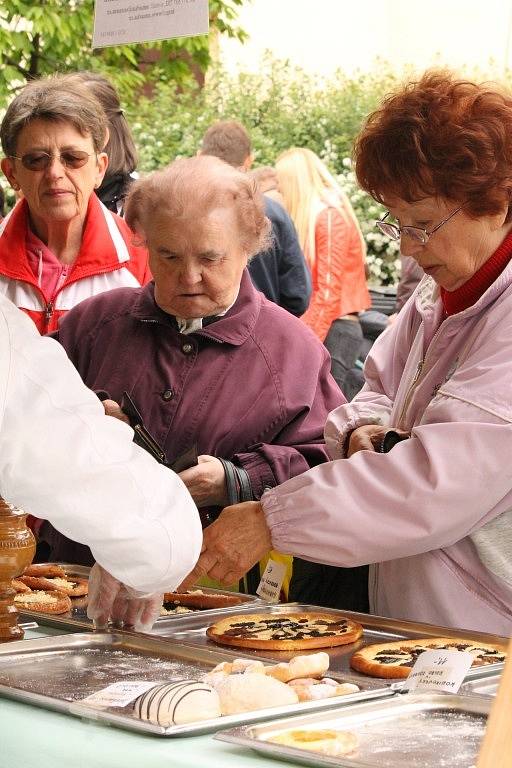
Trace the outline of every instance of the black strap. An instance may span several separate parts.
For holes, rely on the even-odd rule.
[[[250,501],[254,500],[254,496],[253,494],[249,476],[246,470],[241,467],[234,465],[235,470],[237,474],[238,481],[240,490],[239,497],[241,502]]]
[[[233,463],[220,457],[219,460],[223,466],[225,475],[228,506],[239,502],[239,489],[236,472]]]
[[[236,504],[242,502],[254,500],[254,497],[248,473],[242,468],[237,466],[231,461],[219,458],[219,460],[223,466],[225,475],[227,497],[228,505]]]

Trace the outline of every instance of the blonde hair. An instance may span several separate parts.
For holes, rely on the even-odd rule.
[[[279,180],[279,188],[288,211],[296,227],[300,243],[310,268],[314,267],[316,259],[315,246],[315,228],[318,215],[326,206],[336,208],[347,222],[355,227],[359,235],[364,253],[366,253],[366,248],[359,224],[348,198],[326,166],[314,152],[306,148],[292,148],[280,154],[274,166]]]

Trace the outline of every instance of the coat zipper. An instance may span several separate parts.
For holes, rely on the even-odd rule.
[[[424,363],[424,358],[418,363],[414,377],[408,390],[401,410],[399,419],[398,424],[401,425],[407,409],[409,405],[411,399],[415,388],[422,371]]]
[[[415,388],[416,388],[418,381],[425,367],[425,363],[437,337],[440,333],[443,323],[441,325],[433,336],[426,353],[424,357],[419,362],[414,377],[408,390],[401,410],[398,424],[401,425]]]
[[[44,315],[45,319],[45,323],[47,327],[49,326],[54,310],[54,306],[53,302],[47,302]]]

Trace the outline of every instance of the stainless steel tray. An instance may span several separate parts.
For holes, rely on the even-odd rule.
[[[491,701],[482,697],[456,696],[448,694],[410,694],[379,701],[356,704],[324,712],[276,720],[262,725],[242,727],[218,734],[215,738],[251,748],[270,757],[312,766],[348,766],[352,768],[468,768],[474,768],[479,748],[485,729]],[[358,740],[357,750],[350,756],[330,757],[317,753],[273,743],[268,740],[280,732],[297,729],[334,729],[354,732]]]
[[[495,697],[497,693],[501,678],[497,673],[492,675],[484,676],[479,679],[469,681],[464,683],[460,690],[460,693],[466,695],[477,695],[482,696]]]
[[[93,623],[87,616],[87,596],[79,598],[73,598],[71,611],[58,615],[52,615],[24,609],[19,611],[23,622],[32,619],[36,619],[39,625],[73,630],[82,629],[93,630]],[[209,594],[234,595],[242,599],[242,604],[221,609],[210,609],[198,611],[202,614],[210,614],[219,610],[223,612],[244,609],[244,605],[259,605],[264,604],[262,600],[256,596],[219,589],[204,587],[199,587],[204,593]],[[89,578],[90,567],[59,562],[55,564],[63,567],[67,574],[71,576],[75,575],[84,578]],[[158,617],[157,622],[165,625],[186,614],[178,614]]]
[[[231,613],[240,614],[262,613],[272,615],[308,611],[317,611],[350,618],[362,624],[364,631],[362,638],[356,642],[348,645],[322,649],[330,655],[330,674],[334,672],[351,675],[357,678],[357,682],[369,680],[367,676],[350,669],[350,658],[355,651],[364,646],[377,643],[390,642],[402,639],[437,637],[463,637],[484,642],[499,642],[506,647],[509,639],[487,634],[442,627],[434,625],[392,619],[347,611],[340,611],[306,604],[296,603],[270,605],[266,604],[240,609],[229,609]],[[172,622],[159,622],[153,627],[152,634],[205,648],[215,649],[222,648],[232,654],[240,655],[241,649],[220,646],[207,638],[206,629],[211,624],[225,616],[225,608],[221,613],[211,611],[173,617]],[[298,653],[308,653],[308,651],[300,651],[286,652],[243,649],[243,654],[280,661],[285,661]],[[476,667],[470,670],[466,679],[488,675],[491,670],[502,671],[504,664],[496,664],[483,667]],[[397,681],[378,678],[381,684],[390,685]],[[315,648],[311,653],[318,652]]]
[[[316,702],[307,702],[218,718],[186,725],[163,727],[142,721],[134,717],[131,704],[123,708],[94,708],[81,702],[84,698],[118,681],[141,680],[160,682],[188,679],[196,679],[222,661],[232,661],[233,656],[222,651],[188,647],[136,633],[81,633],[48,638],[13,642],[0,648],[0,695],[78,716],[101,721],[132,730],[162,736],[197,735],[244,723],[261,721],[273,717],[304,713],[363,700],[394,695],[392,690],[380,687],[375,681],[366,681],[366,685],[360,684],[362,690],[357,693]],[[350,676],[339,676],[340,681],[354,682]]]

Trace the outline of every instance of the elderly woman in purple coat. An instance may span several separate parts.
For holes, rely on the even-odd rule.
[[[56,336],[90,389],[104,392],[106,412],[127,420],[126,400],[136,406],[144,426],[170,466],[197,452],[197,464],[179,472],[202,514],[206,526],[226,504],[259,498],[265,491],[327,459],[322,432],[328,413],[345,401],[330,373],[329,354],[303,323],[255,291],[246,268],[248,260],[267,245],[269,228],[261,196],[251,178],[212,156],[181,159],[135,183],[126,202],[126,221],[148,248],[154,281],[142,288],[117,289],[87,300],[69,311]],[[87,556],[54,535],[52,558],[87,561]]]

